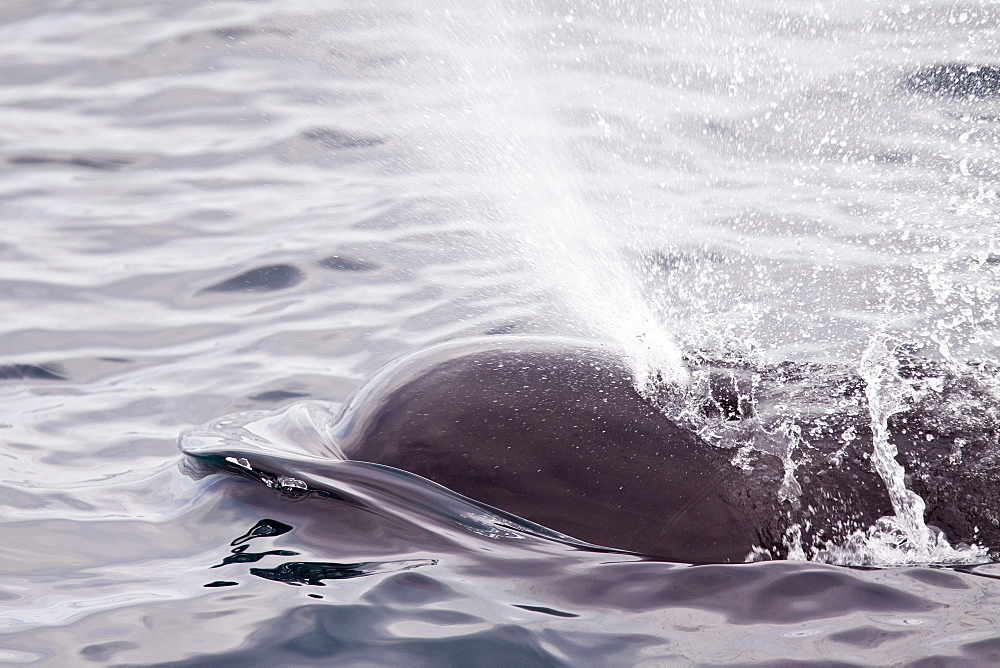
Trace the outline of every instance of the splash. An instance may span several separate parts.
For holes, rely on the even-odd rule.
[[[431,67],[439,79],[450,117],[442,119],[441,128],[425,128],[432,138],[428,143],[453,174],[467,169],[476,174],[471,187],[491,202],[492,241],[511,248],[515,257],[530,269],[529,294],[543,287],[556,293],[554,319],[570,329],[579,329],[620,349],[633,371],[637,389],[648,397],[665,385],[687,382],[687,373],[679,348],[648,298],[638,268],[625,247],[635,226],[630,220],[603,220],[588,202],[588,193],[564,148],[568,143],[545,93],[553,78],[527,58],[531,46],[519,41],[519,29],[510,13],[490,3],[475,5],[474,10],[456,3],[427,14],[427,27],[440,38],[442,58]],[[593,122],[599,125],[605,121],[595,111]]]
[[[897,449],[890,439],[888,423],[891,416],[905,410],[928,390],[899,376],[897,357],[887,335],[880,331],[870,342],[859,363],[858,372],[864,381],[873,434],[872,461],[875,469],[884,482],[892,504],[894,515],[880,518],[871,528],[851,534],[843,545],[829,547],[816,555],[817,560],[848,565],[960,564],[979,563],[989,560],[988,550],[977,546],[952,547],[943,532],[924,522],[925,501],[906,486],[906,470],[896,459]]]
[[[700,323],[706,300],[719,301],[718,292],[728,293],[737,318],[710,318],[699,329],[713,329],[718,321],[749,320],[750,324],[730,324],[734,335],[713,334],[722,341],[740,337],[748,350],[757,350],[756,333],[774,350],[782,346],[818,356],[826,336],[836,340],[839,316],[808,318],[799,314],[807,304],[816,303],[816,311],[865,312],[870,304],[867,269],[854,275],[851,262],[818,260],[811,278],[797,265],[801,252],[787,247],[782,250],[795,262],[770,261],[773,250],[751,247],[744,261],[735,251],[721,254],[727,262],[673,262],[680,269],[662,277],[663,290],[655,291],[658,279],[640,275],[631,244],[641,225],[624,214],[611,221],[603,216],[565,150],[577,129],[555,119],[548,87],[556,80],[532,50],[538,48],[513,13],[489,2],[470,9],[452,1],[428,13],[426,27],[441,47],[430,67],[447,100],[428,110],[440,127],[428,131],[426,146],[447,163],[449,178],[472,172],[471,191],[492,203],[488,220],[496,242],[504,244],[525,265],[536,292],[553,291],[558,296],[550,317],[612,344],[622,352],[640,393],[683,424],[702,425],[697,415],[685,422],[692,405],[668,406],[671,385],[697,386],[698,378],[690,378],[665,317],[677,320],[674,309],[655,300],[685,302]],[[890,417],[910,406],[920,389],[898,376],[894,354],[881,334],[870,342],[859,364],[873,431],[872,462],[891,497],[893,514],[821,558],[842,563],[940,563],[982,558],[982,552],[953,549],[944,536],[924,523],[924,500],[907,487],[887,427]],[[802,435],[790,431],[757,429],[761,439],[736,451],[734,465],[751,449],[763,448],[783,458],[786,475],[781,494],[792,499],[797,488],[794,454]],[[729,228],[764,234],[799,233],[817,225],[815,212],[802,219],[764,211],[727,219]],[[593,109],[572,109],[577,127],[587,118],[606,131],[608,124],[595,103]],[[855,290],[839,291],[832,278],[820,282],[820,271],[860,284]],[[667,221],[657,233],[663,247],[674,240]],[[721,438],[747,435],[729,429],[715,440],[698,427],[713,445]],[[706,288],[686,292],[677,285],[693,282]],[[863,346],[863,326],[853,330]],[[680,338],[693,328],[675,327]],[[828,133],[829,123],[821,123],[815,130]],[[758,313],[776,314],[772,324]],[[858,264],[854,248],[845,257]],[[888,285],[895,269],[884,269]],[[844,299],[844,294],[856,295],[856,303]],[[573,86],[570,76],[559,87]],[[723,276],[736,278],[725,286]]]

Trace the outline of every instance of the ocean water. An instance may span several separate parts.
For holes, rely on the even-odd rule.
[[[584,547],[446,495],[419,504],[404,479],[383,488],[363,510],[309,490],[329,482],[307,456],[311,405],[333,411],[385,363],[440,342],[495,333],[578,337],[614,345],[635,369],[637,383],[684,382],[683,354],[726,352],[765,363],[820,362],[861,369],[875,406],[891,411],[896,386],[879,371],[879,350],[902,350],[943,365],[997,364],[998,232],[1000,8],[990,2],[496,2],[106,1],[6,0],[0,7],[0,95],[4,112],[0,190],[0,394],[0,663],[7,665],[802,665],[989,665],[1000,658],[1000,569],[986,557],[958,566],[895,564],[892,552],[857,567],[794,560],[692,567]],[[180,435],[227,418],[244,425],[263,419],[259,447],[302,447],[296,476],[271,484],[200,467],[177,448]],[[364,482],[364,467],[329,487]]]

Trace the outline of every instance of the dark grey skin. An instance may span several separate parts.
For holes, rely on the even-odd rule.
[[[345,411],[337,438],[346,458],[389,465],[415,473],[469,497],[588,542],[683,561],[742,561],[753,545],[774,537],[760,535],[761,518],[777,511],[768,501],[778,484],[769,474],[757,479],[770,491],[750,494],[742,472],[729,463],[732,454],[706,444],[688,430],[679,427],[637,395],[628,372],[614,356],[598,350],[539,341],[507,339],[469,348],[446,348],[410,358],[381,373],[355,396]]]
[[[675,561],[693,563],[743,562],[754,548],[776,557],[786,554],[787,528],[801,525],[805,545],[822,546],[893,512],[885,487],[870,465],[871,433],[862,380],[846,369],[792,364],[757,369],[731,364],[692,362],[696,386],[664,395],[663,403],[693,407],[686,417],[673,419],[639,395],[622,360],[611,351],[579,342],[511,337],[496,337],[440,346],[404,359],[382,370],[349,401],[333,435],[345,457],[411,471],[469,497],[588,542]],[[942,375],[943,392],[893,417],[889,424],[902,461],[911,473],[910,486],[928,501],[926,519],[956,541],[1000,544],[996,515],[998,417],[994,405],[984,406],[977,373]],[[803,438],[793,453],[800,492],[788,494],[782,457],[758,451],[743,452],[741,468],[732,463],[741,443],[777,438],[764,433],[783,421],[797,426]],[[722,445],[707,443],[696,431],[703,426],[727,434]],[[944,374],[929,365],[911,365],[903,370],[912,375]],[[976,411],[954,409],[978,400]],[[786,406],[798,407],[790,420]]]

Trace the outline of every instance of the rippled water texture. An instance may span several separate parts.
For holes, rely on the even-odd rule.
[[[588,548],[455,500],[401,510],[406,479],[389,481],[362,506],[313,491],[299,478],[271,484],[198,468],[177,449],[178,434],[231,414],[319,399],[334,408],[387,361],[437,342],[490,333],[570,335],[614,343],[644,373],[678,374],[681,351],[730,351],[772,363],[788,359],[859,364],[875,339],[944,364],[996,358],[999,254],[997,230],[998,10],[990,3],[613,2],[401,2],[6,0],[0,8],[0,216],[0,394],[0,505],[0,663],[7,665],[567,665],[762,664],[831,661],[862,664],[987,665],[1000,661],[1000,571],[994,566],[862,570],[793,561],[689,567]]]

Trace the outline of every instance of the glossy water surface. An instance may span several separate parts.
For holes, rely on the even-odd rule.
[[[0,152],[0,300],[0,505],[0,663],[11,665],[619,665],[799,663],[985,665],[1000,660],[1000,570],[996,566],[862,570],[799,562],[689,567],[582,548],[459,505],[410,507],[387,491],[362,508],[300,487],[206,473],[182,458],[178,434],[238,411],[274,409],[306,399],[340,403],[385,362],[438,341],[493,332],[563,334],[613,340],[653,367],[669,368],[680,350],[733,349],[769,360],[806,359],[858,364],[878,332],[911,351],[947,362],[996,358],[1000,236],[997,232],[999,11],[991,3],[594,2],[397,2],[9,0],[0,9],[0,96],[5,120]]]

